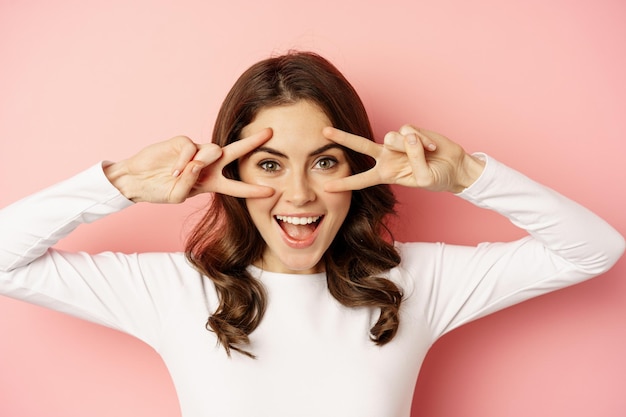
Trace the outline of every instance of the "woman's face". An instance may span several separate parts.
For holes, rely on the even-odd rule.
[[[246,137],[266,127],[272,128],[273,132],[271,139],[239,161],[239,175],[244,182],[272,187],[276,191],[271,197],[246,200],[247,208],[255,225],[266,243],[263,257],[256,265],[268,271],[290,273],[311,273],[323,271],[324,267],[321,259],[333,240],[347,215],[350,206],[351,192],[330,193],[323,191],[324,183],[329,180],[350,175],[351,171],[343,151],[339,146],[322,135],[322,128],[332,125],[328,118],[317,106],[306,101],[300,101],[295,104],[262,109],[253,121],[242,130],[242,137]]]

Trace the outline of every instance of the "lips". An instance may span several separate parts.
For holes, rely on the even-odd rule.
[[[316,231],[324,216],[314,215],[316,216],[290,216],[278,215],[274,217],[283,232],[283,236],[289,245],[295,247],[306,247],[313,243],[317,234]]]

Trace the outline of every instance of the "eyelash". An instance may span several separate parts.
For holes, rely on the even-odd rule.
[[[337,159],[333,157],[325,156],[326,157],[321,157],[315,161],[314,166],[315,166],[324,171],[332,169],[338,163]],[[258,163],[259,168],[266,172],[273,173],[280,170],[280,163],[275,160],[264,160]],[[318,166],[323,162],[330,162],[331,166],[326,168],[320,167]],[[269,165],[274,165],[274,168],[269,168]]]

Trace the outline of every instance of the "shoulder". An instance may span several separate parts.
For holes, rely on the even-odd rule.
[[[211,279],[200,272],[194,266],[186,257],[184,252],[149,252],[136,254],[136,266],[141,269],[144,285],[152,291],[174,297],[178,296],[189,302],[196,300],[212,303],[216,302],[217,298],[215,287]]]
[[[401,260],[398,266],[389,271],[389,279],[401,287],[406,295],[412,292],[419,283],[432,277],[436,270],[437,259],[439,259],[444,244],[440,243],[420,242],[395,242],[394,245],[400,254]]]
[[[135,262],[138,268],[141,268],[142,275],[148,274],[155,275],[165,278],[169,277],[178,279],[182,281],[196,280],[203,276],[187,258],[184,252],[146,252],[144,253],[138,253],[130,255],[124,255],[131,258],[135,258]]]

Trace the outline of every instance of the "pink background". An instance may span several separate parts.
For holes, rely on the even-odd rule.
[[[626,4],[621,0],[501,0],[361,1],[164,1],[0,0],[0,207],[103,159],[119,159],[152,142],[183,133],[199,141],[208,141],[218,106],[233,81],[248,65],[273,53],[295,48],[318,51],[334,61],[360,92],[368,108],[378,136],[409,122],[444,133],[473,151],[482,150],[592,208],[626,234],[626,24]],[[459,329],[437,343],[426,360],[415,394],[413,417],[617,416],[626,414],[626,282],[626,262],[623,258],[612,271],[593,281],[532,300]],[[6,298],[0,298],[0,415],[26,417],[179,416],[175,392],[163,364],[153,351],[129,336]],[[201,197],[180,206],[138,206],[78,231],[59,245],[66,249],[141,251],[180,249],[188,215],[202,205]],[[448,196],[401,190],[403,226],[396,238],[472,244],[484,240],[514,239],[522,234],[506,221]]]

